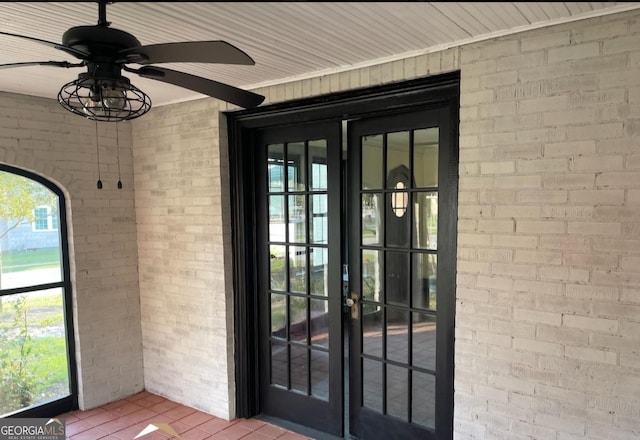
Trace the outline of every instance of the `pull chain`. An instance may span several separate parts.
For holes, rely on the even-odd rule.
[[[118,122],[116,122],[116,133],[117,153],[117,157],[118,175],[117,189],[122,189],[123,187],[121,180],[120,162],[119,157],[119,137]]]
[[[100,156],[99,152],[98,131],[98,124],[96,119],[95,123],[96,143],[97,155],[98,163],[97,161],[98,169],[98,175],[97,188],[102,190],[103,186],[100,174]]]

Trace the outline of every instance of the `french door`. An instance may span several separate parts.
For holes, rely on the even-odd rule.
[[[349,246],[351,326],[350,348],[350,431],[359,438],[436,439],[451,438],[453,399],[453,312],[455,293],[455,220],[451,182],[455,181],[455,170],[450,167],[450,122],[445,111],[435,109],[407,114],[354,121],[349,124],[349,153],[350,235]]]
[[[451,439],[453,435],[453,367],[457,200],[459,74],[453,74],[438,80],[424,79],[341,96],[282,105],[242,112],[230,116],[234,225],[238,391],[238,416],[245,417],[262,414],[341,437],[368,439]]]
[[[340,126],[323,124],[262,131],[258,141],[259,233],[259,338],[260,392],[261,408],[264,413],[337,435],[343,433],[343,355],[340,280],[341,255],[340,214]]]

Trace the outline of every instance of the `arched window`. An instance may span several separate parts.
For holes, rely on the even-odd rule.
[[[62,191],[52,183],[37,175],[15,168],[0,164],[0,378],[0,416],[43,417],[57,415],[77,408],[77,390],[74,351],[71,286],[70,281],[65,201]]]

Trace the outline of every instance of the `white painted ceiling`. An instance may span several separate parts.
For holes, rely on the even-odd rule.
[[[107,18],[112,27],[132,33],[143,45],[170,42],[209,40],[224,40],[247,52],[257,63],[253,66],[183,63],[160,65],[247,89],[366,66],[523,30],[590,17],[640,8],[639,2],[308,2],[112,2],[107,7]],[[0,7],[0,31],[19,34],[59,43],[65,30],[74,26],[98,24],[98,2],[1,2]],[[83,68],[68,69],[45,66],[0,69],[0,90],[55,99],[61,86],[77,77]],[[0,63],[36,61],[79,61],[63,52],[29,40],[0,35]],[[150,95],[154,106],[198,98],[204,96],[189,90],[125,73],[135,85]]]

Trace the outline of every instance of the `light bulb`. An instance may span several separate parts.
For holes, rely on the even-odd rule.
[[[104,107],[111,110],[115,110],[120,111],[124,109],[126,102],[126,97],[125,92],[121,90],[112,89],[108,89],[103,91],[102,96],[102,103]]]

